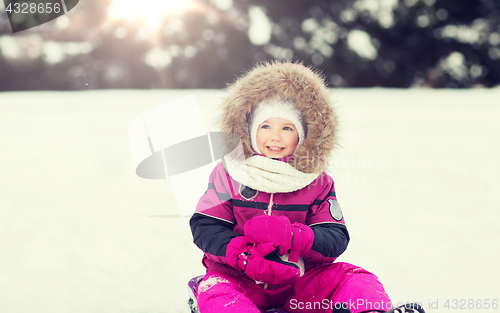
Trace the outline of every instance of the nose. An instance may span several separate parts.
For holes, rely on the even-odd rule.
[[[274,141],[280,141],[281,137],[281,133],[279,129],[274,129],[271,134],[270,139]]]

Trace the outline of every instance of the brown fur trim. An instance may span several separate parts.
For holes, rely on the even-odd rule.
[[[241,139],[246,159],[255,153],[251,147],[248,126],[248,121],[252,111],[261,101],[271,99],[286,99],[292,101],[302,115],[305,127],[306,137],[302,145],[297,148],[294,154],[295,159],[288,162],[297,169],[305,173],[318,173],[324,171],[328,164],[329,155],[338,143],[337,133],[338,127],[338,118],[330,101],[330,94],[321,75],[310,69],[299,64],[275,62],[258,65],[228,87],[228,96],[221,105],[222,113],[218,121],[221,131],[237,134]]]

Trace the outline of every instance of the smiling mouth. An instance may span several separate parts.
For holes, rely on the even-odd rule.
[[[284,149],[283,147],[277,147],[271,146],[267,146],[267,147],[269,150],[278,152]]]

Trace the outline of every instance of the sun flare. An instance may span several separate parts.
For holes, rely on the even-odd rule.
[[[188,0],[139,0],[135,1],[131,0],[113,0],[113,1],[108,10],[109,19],[134,20],[138,20],[147,24],[152,28],[155,29],[159,26],[165,17],[173,15],[181,15],[193,7],[192,1]]]

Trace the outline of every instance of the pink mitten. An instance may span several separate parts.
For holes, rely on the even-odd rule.
[[[290,253],[288,260],[291,262],[297,262],[300,256],[304,255],[310,251],[314,241],[314,233],[312,229],[308,226],[300,223],[292,223],[292,230],[293,234],[292,245]]]
[[[272,243],[255,244],[249,243],[243,235],[232,239],[227,246],[226,255],[226,260],[228,264],[238,270],[243,271],[252,279],[256,281],[260,281],[272,284],[288,284],[293,283],[300,278],[300,270],[298,266],[292,263],[281,260],[278,254],[278,248],[276,244]]]
[[[273,216],[263,215],[254,217],[245,223],[244,228],[244,234],[250,243],[274,243],[279,246],[279,255],[285,255],[290,249],[290,254],[288,260],[291,262],[297,262],[299,257],[310,251],[314,240],[314,233],[310,227],[296,222],[291,225],[287,216]]]
[[[262,215],[254,217],[246,222],[244,226],[244,234],[248,241],[255,244],[262,243],[275,243],[279,248],[279,254],[282,255],[286,254],[292,246],[292,229],[290,221],[287,216],[274,216]]]

